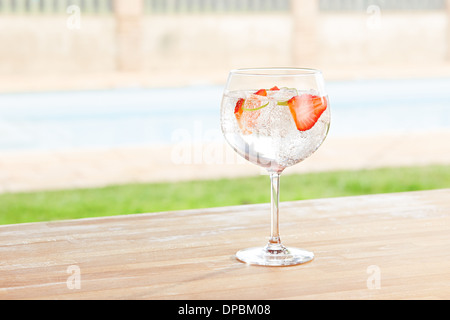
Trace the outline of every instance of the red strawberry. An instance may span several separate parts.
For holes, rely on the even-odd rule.
[[[271,87],[270,91],[280,91],[280,89],[276,86],[272,88]]]
[[[302,95],[294,97],[288,101],[288,105],[291,113],[293,117],[298,130],[302,131],[306,131],[311,129],[316,123],[320,117],[327,108],[327,102],[325,98],[308,94],[304,94]]]
[[[262,89],[258,91],[254,94],[262,96],[267,96],[267,91],[264,89]]]
[[[245,100],[241,98],[237,101],[234,113],[235,113],[237,119],[238,117],[240,118],[243,112],[243,105],[245,101]]]

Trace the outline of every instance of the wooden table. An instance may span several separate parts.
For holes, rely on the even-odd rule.
[[[234,257],[235,251],[244,247],[265,245],[269,231],[269,204],[172,212],[5,226],[0,226],[0,299],[207,299],[450,299],[450,189],[431,191],[315,200],[285,203],[281,204],[281,234],[285,245],[297,246],[314,251],[316,258],[308,264],[292,267],[265,267],[251,266],[238,262]]]

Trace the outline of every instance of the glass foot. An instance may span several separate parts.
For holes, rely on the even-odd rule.
[[[253,265],[272,266],[291,266],[306,263],[314,259],[314,253],[302,249],[292,248],[287,248],[283,246],[279,246],[276,250],[271,247],[267,246],[265,247],[250,248],[241,250],[236,253],[236,258],[242,262]]]

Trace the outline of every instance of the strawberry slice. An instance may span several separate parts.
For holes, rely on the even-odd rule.
[[[234,112],[237,119],[239,122],[240,117],[242,116],[243,110],[243,105],[245,101],[245,100],[241,98],[237,101],[236,105],[235,110]]]
[[[267,96],[267,91],[264,89],[262,89],[258,91],[254,94],[261,96]]]
[[[269,90],[271,91],[280,91],[280,89],[276,86],[274,86],[274,87]]]
[[[311,129],[316,123],[320,117],[327,108],[327,103],[326,98],[308,94],[304,94],[302,95],[294,97],[287,102],[291,113],[293,117],[298,130],[302,131],[306,131]]]

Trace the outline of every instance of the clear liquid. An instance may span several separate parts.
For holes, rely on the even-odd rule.
[[[241,98],[245,99],[254,92],[234,91],[225,94],[222,101],[221,114],[222,130],[227,141],[236,152],[249,161],[266,169],[271,172],[279,172],[302,161],[310,156],[318,149],[325,139],[328,133],[330,125],[330,110],[329,105],[312,129],[305,131],[298,131],[288,106],[281,106],[276,103],[284,102],[295,96],[297,92],[283,90],[267,98],[268,106],[258,111],[259,115],[255,121],[250,134],[242,132],[234,113],[237,101]]]

